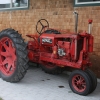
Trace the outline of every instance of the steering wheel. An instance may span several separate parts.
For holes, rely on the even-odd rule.
[[[40,19],[37,23],[36,27],[36,31],[40,34],[44,33],[42,32],[49,28],[49,24],[47,20],[45,19]],[[40,27],[41,25],[41,29]]]

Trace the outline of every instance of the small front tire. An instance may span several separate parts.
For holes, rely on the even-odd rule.
[[[69,78],[69,85],[72,91],[77,94],[82,95],[84,96],[89,94],[92,84],[91,85],[91,80],[87,73],[81,70],[76,70],[72,72]]]
[[[86,69],[85,72],[89,75],[92,82],[92,86],[90,92],[91,93],[96,89],[97,85],[97,80],[96,76],[90,69]]]

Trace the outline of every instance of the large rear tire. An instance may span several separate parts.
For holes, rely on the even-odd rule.
[[[0,32],[0,64],[1,64],[0,66],[0,70],[1,78],[6,81],[9,82],[19,82],[25,75],[27,71],[28,67],[28,61],[27,52],[28,54],[26,47],[27,49],[27,46],[19,33],[13,29],[7,29]]]

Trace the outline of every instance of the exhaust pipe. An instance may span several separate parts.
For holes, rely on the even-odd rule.
[[[78,14],[75,10],[73,13],[75,14],[75,32],[77,33],[78,21]]]
[[[93,21],[90,19],[88,21],[89,26],[89,30],[88,33],[91,34],[91,25]]]

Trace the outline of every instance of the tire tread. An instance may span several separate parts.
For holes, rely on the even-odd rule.
[[[17,62],[17,72],[12,76],[8,78],[6,78],[2,77],[2,74],[1,76],[3,80],[7,81],[8,82],[14,82],[12,83],[19,82],[22,78],[23,80],[23,78],[25,75],[27,71],[28,67],[28,62],[29,60],[27,56],[28,52],[27,51],[27,47],[26,49],[27,46],[25,42],[24,43],[24,39],[22,39],[21,35],[17,32],[19,31],[15,31],[14,29],[6,29],[0,32],[0,37],[6,35],[10,37],[13,41],[15,45],[17,54],[18,61]],[[21,59],[23,60],[18,60]]]

